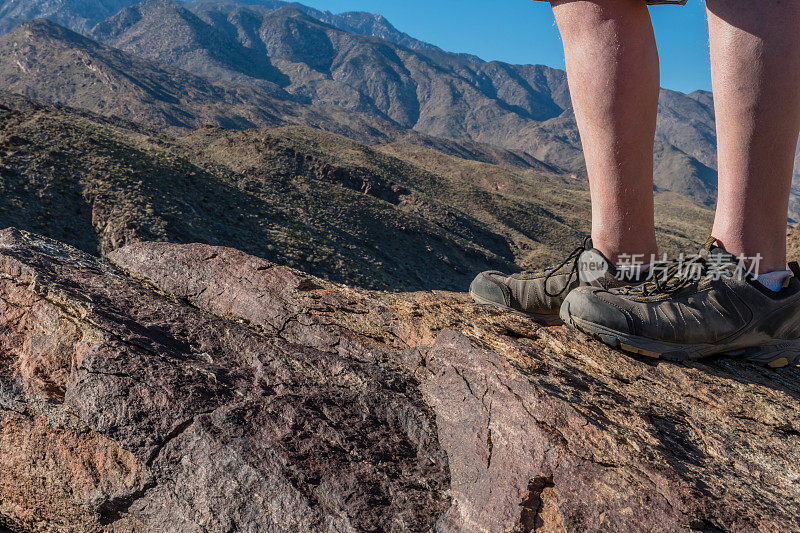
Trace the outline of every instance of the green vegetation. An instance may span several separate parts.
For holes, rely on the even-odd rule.
[[[582,181],[545,170],[465,160],[405,141],[373,148],[321,130],[299,127],[238,131],[207,127],[177,136],[62,108],[35,105],[20,97],[5,95],[0,100],[0,226],[15,226],[51,236],[97,255],[130,243],[142,240],[206,243],[229,246],[336,281],[378,289],[463,289],[476,271],[493,268],[509,270],[541,266],[568,251],[588,228],[589,198]],[[661,237],[668,250],[701,239],[710,220],[710,212],[686,202],[659,204]]]

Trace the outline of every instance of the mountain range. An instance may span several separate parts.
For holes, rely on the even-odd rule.
[[[122,9],[136,4],[138,0],[0,0],[0,34],[6,33],[21,23],[39,18],[46,18],[76,32],[86,32],[100,22]],[[225,9],[224,4],[228,5],[228,10],[245,4],[250,10],[265,11],[272,10],[289,5],[302,10],[313,17],[350,32],[362,35],[369,35],[393,42],[412,49],[439,50],[436,46],[420,41],[397,29],[381,15],[363,12],[350,12],[335,14],[328,11],[322,11],[297,3],[284,2],[279,0],[246,0],[242,2],[234,0],[188,0],[184,3],[197,5],[208,4],[215,5],[217,9]]]
[[[384,131],[391,126],[441,138],[479,142],[524,152],[567,172],[580,173],[584,171],[578,133],[571,111],[565,73],[549,67],[486,62],[474,57],[444,52],[433,47],[409,41],[373,24],[359,24],[362,32],[392,37],[388,40],[342,30],[343,20],[366,20],[364,15],[344,14],[337,18],[303,7],[266,2],[258,6],[211,0],[182,4],[166,0],[148,0],[125,8],[85,32],[91,38],[137,57],[155,61],[159,68],[176,67],[218,84],[236,88],[238,100],[263,108],[263,94],[288,102],[355,112],[386,123],[378,128]],[[713,111],[710,94],[701,92],[688,95],[662,90],[656,157],[655,189],[687,195],[700,205],[713,205],[716,188]],[[24,90],[39,83],[39,77],[24,74],[16,70],[14,84],[4,83],[4,88],[43,99],[82,107],[107,114],[121,112],[83,105],[70,98],[57,98],[59,83],[52,79],[43,88]],[[248,111],[244,120],[228,121],[223,117],[204,116],[201,121],[229,127],[250,122],[263,127],[265,120],[250,120]],[[71,86],[70,77],[96,76],[92,69],[74,60],[67,64],[76,71],[64,82]],[[47,54],[37,54],[29,59],[49,71],[65,66],[61,60],[56,68]],[[130,96],[123,90],[112,96],[106,87],[97,86],[100,96],[122,102]],[[125,109],[120,116],[137,119],[135,110]],[[67,42],[81,51],[92,46]],[[16,58],[6,64],[11,70],[20,60]],[[6,39],[19,40],[13,32]],[[353,130],[364,131],[361,123]]]
[[[189,128],[208,124],[237,129],[292,124],[302,124],[320,127],[363,140],[383,140],[402,133],[402,129],[384,119],[337,108],[324,109],[302,104],[265,89],[220,84],[184,71],[143,59],[96,42],[49,21],[40,19],[22,24],[10,33],[0,37],[0,88],[32,98],[71,106],[111,116],[134,120],[147,125]]]

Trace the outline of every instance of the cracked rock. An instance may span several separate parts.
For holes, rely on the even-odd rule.
[[[564,328],[542,328],[518,316],[472,304],[464,295],[436,292],[403,294],[362,291],[330,283],[231,249],[195,244],[138,243],[97,259],[54,241],[9,228],[0,232],[0,523],[21,531],[763,531],[793,530],[800,521],[800,424],[796,408],[800,382],[798,368],[771,370],[725,360],[680,365],[630,358]]]

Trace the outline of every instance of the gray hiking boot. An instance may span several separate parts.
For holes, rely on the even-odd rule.
[[[775,368],[797,363],[800,359],[800,269],[796,263],[789,264],[795,276],[789,277],[780,292],[774,292],[761,285],[739,260],[715,245],[712,237],[698,255],[684,262],[675,262],[652,280],[635,287],[607,290],[583,286],[571,292],[565,300],[561,310],[561,317],[565,322],[613,347],[647,356],[672,360],[690,360],[720,354],[768,365]]]
[[[604,288],[619,287],[638,282],[639,274],[633,279],[627,279],[619,273],[613,264],[608,261],[602,253],[592,247],[591,239],[587,237],[582,245],[572,252],[559,266],[538,272],[508,275],[495,271],[483,272],[476,277],[470,287],[470,294],[475,302],[511,310],[525,315],[545,325],[557,325],[562,323],[558,313],[562,303],[569,292],[580,286],[587,286]]]

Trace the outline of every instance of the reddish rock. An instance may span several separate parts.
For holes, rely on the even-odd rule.
[[[542,328],[518,316],[473,305],[462,295],[443,293],[392,294],[352,290],[223,247],[145,243],[122,248],[102,261],[57,243],[12,229],[0,232],[0,514],[20,530],[199,531],[687,531],[777,531],[794,529],[800,521],[800,422],[796,408],[800,387],[798,368],[771,370],[726,360],[683,365],[630,358],[563,328]]]
[[[796,227],[788,233],[787,240],[787,256],[789,261],[800,261],[800,227]]]
[[[15,231],[0,233],[0,352],[5,363],[0,383],[0,466],[0,513],[29,530],[115,530],[124,525],[138,531],[316,531],[429,529],[448,506],[449,479],[445,455],[437,443],[432,413],[408,378],[369,359],[356,360],[254,331],[239,321],[225,320],[124,275],[109,264],[53,242]]]

